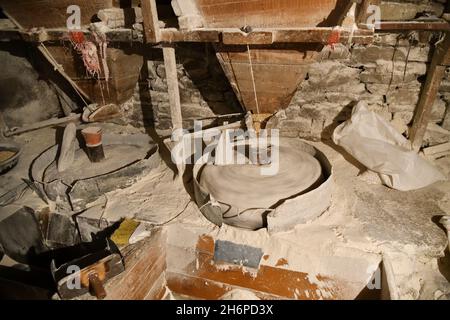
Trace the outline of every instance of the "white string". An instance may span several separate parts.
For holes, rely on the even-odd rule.
[[[255,99],[257,112],[258,114],[260,113],[259,109],[259,105],[257,96],[255,80],[254,75],[252,60],[251,55],[250,49],[248,43],[247,45],[247,49],[249,61],[250,67],[250,71],[252,80],[253,88]]]

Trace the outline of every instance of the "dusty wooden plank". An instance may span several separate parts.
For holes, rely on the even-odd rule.
[[[336,31],[332,28],[315,28],[283,28],[285,29],[275,28],[255,29],[250,33],[245,33],[238,29],[214,29],[194,30],[186,32],[171,30],[163,30],[162,41],[169,42],[187,41],[192,42],[218,42],[222,39],[223,44],[232,45],[266,45],[276,43],[318,43],[327,44],[332,33]],[[352,31],[348,29],[341,29],[339,42],[343,43],[347,43],[351,36],[352,43],[363,44],[369,44],[373,42],[373,31],[369,30],[356,30]]]
[[[445,154],[450,154],[450,142],[446,143],[430,147],[424,149],[423,151],[426,156],[431,156]]]
[[[219,42],[221,38],[219,37],[220,33],[218,30],[204,30],[182,31],[178,30],[174,28],[170,28],[166,29],[161,29],[161,41],[169,43],[176,42]]]
[[[158,284],[160,276],[166,270],[166,260],[165,245],[166,237],[162,230],[154,229],[152,236],[136,244],[128,246],[121,251],[125,261],[125,271],[121,274],[111,280],[105,287],[108,293],[107,299],[118,300],[138,300],[146,298],[149,294]]]
[[[273,31],[260,31],[248,33],[242,32],[238,30],[236,31],[226,31],[222,32],[222,42],[225,44],[247,44],[260,45],[273,44]]]
[[[256,29],[247,35],[238,29],[202,29],[187,31],[181,31],[174,28],[167,29],[160,29],[160,36],[159,41],[168,43],[181,42],[206,42],[217,43],[223,41],[224,44],[235,45],[251,44],[252,45],[266,45],[274,43],[309,43],[307,42],[327,44],[330,36],[334,32],[333,28],[304,28],[282,29]],[[21,39],[28,42],[39,42],[68,41],[70,38],[69,30],[61,28],[56,29],[43,29],[31,31],[19,30],[0,30],[0,39],[5,40],[17,40]],[[373,32],[369,30],[358,29],[353,32],[347,29],[339,30],[340,36],[339,42],[346,44],[351,36],[352,43],[361,44],[369,44],[373,42]],[[125,43],[134,42],[143,42],[143,36],[136,31],[128,29],[115,29],[105,33],[108,42],[121,42]],[[82,30],[86,37],[89,37],[91,33],[89,30]]]
[[[161,34],[160,29],[156,3],[155,0],[141,0],[142,13],[143,17],[145,38],[147,43],[155,43],[160,42],[161,38]]]
[[[173,272],[167,272],[167,286],[171,291],[191,298],[211,300],[218,300],[229,291],[237,289],[242,289],[242,287],[229,285],[211,280],[207,280],[190,275]],[[247,290],[253,292],[260,300],[283,300],[287,298],[249,289]]]
[[[24,28],[28,29],[41,27],[52,28],[61,28],[66,27],[69,14],[67,14],[67,8],[72,5],[76,5],[80,7],[81,11],[81,25],[89,25],[100,9],[110,8],[113,7],[113,0],[60,0],[56,1],[52,0],[17,0],[13,1],[9,0],[0,0],[0,6],[6,11]]]
[[[437,22],[433,22],[399,21],[387,21],[385,22],[380,22],[378,30],[389,31],[400,31],[404,30],[405,31],[409,30],[420,31],[450,31],[450,25],[447,21]]]
[[[359,29],[353,31],[346,29],[335,30],[332,28],[311,28],[307,29],[288,29],[274,30],[274,43],[318,43],[327,44],[331,36],[334,32],[339,32],[339,38],[338,42],[347,44],[350,38],[352,43],[361,44],[369,44],[373,42],[373,32],[369,30]]]
[[[410,131],[410,140],[412,144],[412,148],[417,152],[421,147],[423,140],[430,118],[433,105],[436,99],[441,82],[445,74],[446,66],[441,64],[446,62],[450,48],[450,33],[447,33],[445,39],[435,49],[431,64],[428,70],[427,76],[414,117],[413,124]]]
[[[176,62],[175,49],[172,45],[164,45],[163,48],[163,53],[168,86],[170,109],[171,113],[172,125],[172,130],[175,131],[182,129],[182,122],[181,103],[180,99],[178,79]]]

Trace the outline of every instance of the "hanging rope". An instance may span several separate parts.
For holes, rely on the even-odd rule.
[[[256,106],[257,112],[260,115],[259,106],[256,89],[256,85],[254,75],[252,60],[250,49],[249,45],[247,43],[248,60],[249,58],[250,70],[253,87],[254,94]]]

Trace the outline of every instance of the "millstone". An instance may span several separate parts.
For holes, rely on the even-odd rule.
[[[228,165],[224,166],[206,165],[201,174],[200,179],[200,185],[211,194],[214,198],[220,202],[225,203],[241,211],[248,209],[263,208],[271,208],[281,201],[300,194],[307,191],[321,180],[322,176],[322,170],[319,161],[311,155],[305,152],[291,148],[280,146],[279,169],[277,174],[270,176],[265,176],[261,174],[261,166],[254,165],[250,164],[246,165]]]

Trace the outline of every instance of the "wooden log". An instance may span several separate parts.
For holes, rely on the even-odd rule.
[[[450,142],[446,143],[430,147],[424,149],[423,151],[425,156],[429,158],[441,157],[439,156],[450,154]]]
[[[171,114],[172,123],[172,127],[173,133],[183,128],[182,125],[182,120],[181,105],[178,80],[176,60],[175,52],[175,48],[170,45],[164,45],[163,48],[163,53],[168,87],[170,108]]]
[[[314,27],[314,28],[254,29],[252,33],[246,34],[236,28],[232,29],[199,29],[187,31],[182,31],[174,28],[160,29],[160,35],[159,42],[169,43],[182,42],[203,42],[218,43],[222,41],[226,44],[235,45],[245,44],[258,45],[277,43],[305,43],[310,42],[327,44],[333,28]],[[4,29],[0,31],[0,40],[23,40],[27,42],[43,42],[68,41],[70,32],[66,29],[49,29],[33,31],[29,31],[13,29]],[[128,29],[115,29],[105,33],[108,42],[119,42],[124,43],[135,42],[142,43],[144,38],[135,31]],[[352,42],[358,44],[371,44],[373,41],[373,31],[365,29],[358,29],[353,32]],[[340,42],[346,44],[350,38],[351,30],[343,28],[340,32]],[[91,32],[87,30],[82,31],[87,37]]]
[[[450,33],[446,33],[445,40],[436,46],[428,73],[415,114],[412,126],[410,132],[410,142],[411,140],[413,150],[418,151],[422,144],[423,140],[429,121],[432,109],[434,103],[442,80],[445,74],[446,66],[442,64],[445,63],[450,49]]]
[[[142,13],[143,17],[144,25],[145,38],[147,43],[156,43],[160,42],[161,34],[159,26],[159,22],[156,3],[155,0],[141,0]]]
[[[161,41],[166,43],[179,42],[211,42],[215,43],[220,41],[220,32],[217,30],[203,30],[185,31],[181,31],[177,29],[173,28],[161,29]]]

